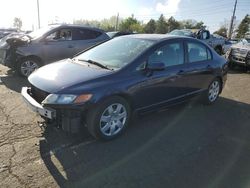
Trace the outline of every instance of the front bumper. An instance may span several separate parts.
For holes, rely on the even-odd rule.
[[[243,66],[250,66],[250,57],[249,52],[245,53],[244,51],[244,53],[236,52],[231,50],[229,54],[228,55],[228,59],[231,63]]]
[[[25,102],[29,107],[31,110],[37,113],[46,118],[51,119],[55,119],[56,117],[56,111],[54,109],[46,108],[45,108],[34,99],[31,97],[29,93],[30,89],[27,87],[23,87],[21,93],[23,98]]]
[[[0,49],[0,64],[6,65],[5,64],[6,50],[2,49]]]

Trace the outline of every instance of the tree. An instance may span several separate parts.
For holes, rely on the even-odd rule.
[[[119,27],[120,32],[121,31],[130,32],[140,32],[140,34],[143,30],[142,26],[139,21],[132,16],[128,18],[123,21],[122,22]]]
[[[174,30],[175,29],[180,29],[180,24],[177,20],[173,19],[175,18],[171,16],[168,20],[167,24],[168,32],[170,32]]]
[[[165,34],[167,33],[167,21],[166,23],[165,18],[162,13],[161,15],[157,21],[156,24],[156,33]]]
[[[213,33],[216,34],[217,34],[226,38],[227,37],[227,33],[228,31],[227,27],[223,26],[221,26],[218,30]]]
[[[108,19],[104,19],[100,21],[100,28],[106,31],[114,31],[115,29],[116,21],[117,17],[115,16],[113,16]]]
[[[15,17],[14,20],[13,27],[17,29],[17,30],[21,30],[22,26],[22,22],[21,18],[19,18]]]
[[[205,29],[206,27],[202,21],[198,22],[197,21],[192,19],[187,19],[189,20],[184,20],[180,22],[181,28],[188,29],[199,29],[203,28]]]
[[[145,25],[144,30],[144,32],[147,33],[155,33],[156,29],[156,21],[153,19],[152,19]]]
[[[239,26],[237,30],[237,37],[240,38],[244,38],[247,32],[250,31],[250,16],[247,14],[244,18],[239,25]]]

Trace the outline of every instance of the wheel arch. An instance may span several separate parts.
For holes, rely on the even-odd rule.
[[[20,58],[19,57],[19,62],[20,62],[27,59],[34,59],[38,61],[39,63],[43,64],[43,61],[41,57],[34,55],[27,55],[29,56],[24,56]]]
[[[220,82],[220,94],[222,92],[223,80],[221,76],[216,76],[215,79],[218,79]]]
[[[105,96],[104,96],[97,101],[97,103],[103,102],[104,101],[110,98],[114,97],[118,97],[122,98],[127,102],[129,106],[132,111],[134,110],[134,103],[132,98],[129,94],[125,93],[116,93],[112,94],[109,95]]]
[[[214,48],[215,52],[217,48],[218,49],[219,49],[221,54],[222,52],[223,54],[223,49],[221,45],[219,44],[220,45],[216,45]]]

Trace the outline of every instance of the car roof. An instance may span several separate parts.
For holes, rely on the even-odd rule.
[[[131,35],[127,35],[123,36],[120,37],[130,38],[145,39],[145,40],[160,41],[170,39],[192,39],[194,38],[184,36],[180,36],[165,34],[135,34]]]
[[[51,24],[48,26],[54,26],[55,28],[58,27],[74,28],[77,28],[88,29],[97,31],[104,32],[102,29],[97,28],[83,25],[75,24]]]

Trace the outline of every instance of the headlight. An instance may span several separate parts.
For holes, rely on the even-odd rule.
[[[85,94],[81,95],[77,96],[79,95],[63,94],[59,95],[57,94],[51,94],[47,96],[42,102],[44,104],[65,104],[78,103],[82,103],[87,101],[93,96],[90,94]]]

